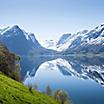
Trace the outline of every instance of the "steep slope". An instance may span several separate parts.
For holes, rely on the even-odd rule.
[[[5,76],[0,73],[0,104],[57,104],[57,102],[56,102],[51,98],[38,92],[34,90],[29,91],[29,88],[28,88],[22,84],[11,79]]]
[[[72,34],[66,34],[62,35],[57,44],[57,45],[62,44],[64,44],[71,35]]]
[[[70,40],[71,34],[63,34],[59,40],[56,45],[57,49],[57,51],[62,51],[68,48],[68,47],[70,43],[69,38]]]
[[[12,78],[13,79],[18,80],[16,81],[20,81],[21,80],[20,75],[20,68],[21,70],[19,62],[20,61],[20,57],[15,54],[10,52],[7,48],[7,47],[1,44],[0,45],[0,71],[6,75]]]
[[[27,55],[31,49],[32,49],[34,48],[35,50],[36,48],[35,53],[39,54],[40,51],[44,50],[44,49],[39,43],[36,39],[34,35],[35,34],[26,33],[25,31],[21,29],[16,25],[14,26],[9,28],[9,26],[7,29],[3,29],[5,30],[1,32],[0,38],[0,42],[4,42],[2,43],[6,44],[7,47],[12,51],[18,54],[23,55]]]
[[[44,55],[54,54],[55,52],[55,51],[47,49],[41,46],[35,37],[36,36],[32,33],[28,33],[21,29],[16,25],[12,26],[14,27],[9,27],[1,30],[0,35],[0,42],[4,43],[10,50],[20,55],[29,55],[31,52],[32,50],[34,53],[34,55],[39,55],[46,54]]]
[[[35,37],[34,34],[30,33],[32,34],[26,32],[18,27],[17,25],[12,26],[14,27],[9,27],[1,30],[0,35],[0,42],[1,42],[7,46],[9,50],[21,56],[21,64],[20,62],[21,66],[22,70],[21,69],[22,75],[23,78],[26,74],[28,69],[29,70],[32,70],[34,67],[34,62],[33,62],[34,60],[33,59],[34,57],[40,55],[38,56],[43,55],[52,55],[56,53],[56,52],[45,48],[41,46]]]
[[[74,48],[76,45],[79,45],[81,41],[81,38],[84,37],[85,33],[89,32],[87,30],[84,30],[77,33],[76,34],[68,34],[69,36],[68,37],[64,39],[64,42],[57,45],[57,49],[58,51],[64,51],[67,50],[69,47]],[[64,37],[65,36],[65,34],[64,35],[62,35],[62,37],[59,40],[58,43],[60,42],[60,40],[62,40],[62,37]],[[67,35],[67,34],[66,35]]]
[[[66,50],[65,54],[66,52],[66,54],[75,52],[79,53],[77,52],[85,52],[83,53],[91,52],[95,53],[104,52],[104,25],[103,24],[99,26],[90,31],[86,31],[80,32],[74,35],[73,36],[72,34],[73,38],[71,36],[68,42],[70,43],[67,49]]]

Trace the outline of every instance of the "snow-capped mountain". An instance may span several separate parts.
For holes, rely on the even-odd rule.
[[[50,40],[45,40],[43,46],[48,49],[50,49],[57,50],[56,46],[57,42],[58,41]]]
[[[40,44],[35,37],[35,35],[31,33],[28,33],[23,30],[16,25],[13,25],[15,26],[4,28],[6,29],[1,29],[0,32],[0,42],[7,46],[9,50],[21,56],[21,64],[23,71],[24,71],[26,72],[21,72],[25,75],[27,71],[28,70],[32,70],[34,67],[33,60],[34,62],[34,57],[40,55],[52,55],[56,52],[55,51],[47,49],[41,46]]]
[[[72,34],[63,34],[59,40],[57,44],[58,45],[66,43],[67,41],[71,35]]]
[[[54,51],[45,48],[40,45],[40,44],[35,37],[36,36],[32,33],[28,33],[21,29],[16,25],[12,26],[14,27],[8,27],[4,29],[3,28],[0,32],[0,42],[2,42],[12,51],[18,54],[23,55],[27,54],[31,51],[29,50],[35,50],[35,54],[41,54],[41,53],[43,54],[42,50],[43,51],[45,51],[45,54],[51,53]]]
[[[22,69],[23,76],[26,75],[27,71],[30,70],[30,73],[33,68],[34,70],[34,61],[35,57],[43,55],[42,56],[46,55],[51,56],[52,56],[56,55],[58,52],[58,56],[60,54],[66,54],[64,55],[71,53],[83,53],[92,52],[96,53],[100,52],[104,52],[104,24],[100,24],[102,25],[98,26],[90,31],[87,30],[81,31],[75,34],[65,34],[59,39],[60,40],[56,42],[52,41],[54,40],[46,41],[46,46],[47,48],[42,47],[35,37],[36,36],[32,33],[28,33],[23,30],[16,25],[11,27],[3,28],[5,29],[0,29],[0,42],[4,43],[12,52],[14,52],[22,57],[21,60],[21,64],[23,71]],[[60,52],[53,51],[56,50]],[[48,48],[50,49],[47,49]],[[54,50],[51,50],[52,49]]]
[[[80,32],[79,32],[76,34],[71,35],[73,34],[63,34],[57,42],[52,42],[52,43],[49,41],[47,42],[48,46],[47,48],[52,49],[56,49],[58,51],[65,51],[71,44],[76,38],[77,40],[77,36],[78,38],[81,34],[83,36],[85,32],[86,34],[87,30],[85,30]],[[51,44],[51,45],[50,46],[50,44]],[[53,45],[52,46],[52,44],[53,44]]]
[[[56,49],[58,51],[63,52],[61,51],[66,51],[66,55],[67,54],[71,52],[72,53],[76,51],[79,52],[91,52],[91,51],[95,52],[104,51],[104,24],[102,24],[89,31],[88,30],[84,30],[79,32],[75,34],[66,34],[62,35],[58,42],[53,43],[51,43],[55,45],[49,45],[50,46],[46,48],[52,49]],[[47,43],[49,44],[49,42]]]
[[[71,42],[71,43],[67,49],[66,52],[66,55],[68,51],[69,53],[72,52],[86,52],[84,53],[88,52],[92,52],[96,53],[100,52],[104,52],[104,24],[103,24],[99,26],[90,31],[87,31],[83,33],[78,33],[74,36],[74,40],[72,41]],[[72,39],[71,37],[70,41]]]
[[[23,30],[21,30],[16,24],[15,26],[6,28],[7,29],[2,30],[2,32],[0,34],[0,42],[2,42],[12,51],[20,55],[24,55],[28,54],[29,51],[33,48],[41,48],[40,44],[38,42],[35,38],[35,36],[31,36],[31,34],[27,33]]]
[[[57,50],[58,51],[62,51],[68,48],[69,44],[67,44],[68,41],[70,36],[72,35],[70,34],[63,34],[58,41],[50,40],[46,40],[44,46],[45,47],[49,49]],[[65,46],[64,47],[64,45],[65,45]]]

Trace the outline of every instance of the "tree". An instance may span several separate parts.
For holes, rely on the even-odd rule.
[[[66,101],[68,101],[68,97],[67,93],[63,90],[57,90],[54,94],[54,99],[58,101],[59,102],[61,103],[59,104],[65,104]]]
[[[49,85],[48,87],[47,85],[46,90],[46,94],[49,96],[53,95],[52,94],[52,90]]]
[[[15,54],[10,52],[7,48],[7,47],[1,44],[0,45],[0,70],[1,72],[15,80],[20,81],[21,80],[20,73],[20,65],[19,60],[20,62],[20,57]]]

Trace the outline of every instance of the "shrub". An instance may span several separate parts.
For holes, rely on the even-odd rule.
[[[59,102],[61,104],[71,104],[68,99],[68,97],[67,93],[63,90],[57,90],[54,94],[54,96],[53,96],[55,100]]]
[[[0,44],[0,71],[6,75],[12,78],[13,79],[18,80],[16,81],[20,81],[21,80],[20,75],[20,67],[19,60],[20,62],[20,57],[14,54],[15,53],[8,52],[10,51],[6,48],[8,47],[3,46],[5,45]]]

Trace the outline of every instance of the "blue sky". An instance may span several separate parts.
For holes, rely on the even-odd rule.
[[[0,0],[0,27],[8,26],[9,25],[11,26],[15,24],[19,25],[19,26],[27,31],[32,32],[34,32],[37,39],[42,43],[43,43],[43,40],[50,39],[58,39],[62,34],[67,33],[75,33],[81,30],[86,29],[91,29],[96,26],[104,22],[104,0]]]

